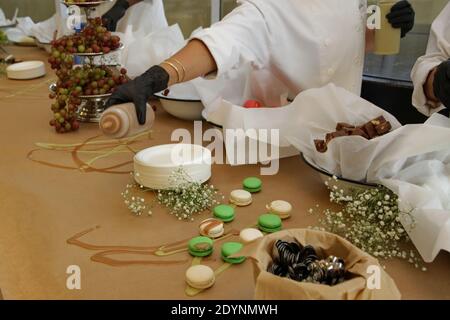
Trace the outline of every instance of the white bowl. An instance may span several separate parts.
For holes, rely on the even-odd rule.
[[[210,150],[198,145],[186,144],[165,144],[145,149],[136,154],[134,158],[134,170],[136,182],[148,188],[155,189],[169,189],[177,186],[172,185],[169,178],[175,170],[182,167],[190,178],[194,181],[201,183],[206,182],[211,176],[211,166],[212,158]]]
[[[327,182],[329,188],[333,188],[336,186],[338,190],[343,190],[345,195],[350,195],[352,192],[352,190],[366,190],[375,188],[378,186],[375,184],[367,183],[344,178],[332,174],[316,165],[313,160],[309,158],[303,154],[301,154],[303,161],[310,167],[318,173],[321,179],[324,183]]]
[[[193,121],[194,120],[202,120],[202,111],[204,110],[204,106],[201,101],[199,96],[195,88],[191,83],[187,82],[187,83],[178,84],[173,86],[169,88],[169,94],[166,96],[161,92],[154,95],[159,98],[162,106],[164,110],[175,117],[185,120]]]
[[[41,61],[27,61],[10,65],[6,70],[8,78],[11,79],[24,80],[38,78],[46,75],[45,64]]]

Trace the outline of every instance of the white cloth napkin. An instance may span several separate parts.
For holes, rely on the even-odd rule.
[[[432,262],[441,249],[450,252],[450,133],[450,119],[439,114],[435,114],[422,126],[405,126],[402,135],[411,134],[409,141],[416,140],[415,144],[410,145],[410,149],[416,149],[416,151],[408,153],[404,148],[395,155],[376,160],[368,175],[369,180],[383,184],[398,194],[401,200],[400,209],[405,212],[411,211],[412,220],[405,217],[402,222],[408,231],[410,237],[425,261]],[[393,143],[390,148],[400,147],[401,141]],[[410,229],[411,223],[415,223],[414,227]],[[427,153],[427,149],[435,149]],[[426,144],[431,146],[425,149]]]
[[[13,19],[7,19],[5,15],[3,10],[0,7],[0,26],[7,26],[13,24],[15,22],[16,16],[13,17]],[[16,8],[16,15],[18,11]]]
[[[7,23],[8,22],[2,9],[0,7],[0,26],[2,25],[6,25]]]
[[[30,30],[30,35],[35,37],[39,42],[44,43],[50,43],[53,39],[54,34],[57,29],[58,28],[57,23],[56,15],[42,22],[33,25]]]

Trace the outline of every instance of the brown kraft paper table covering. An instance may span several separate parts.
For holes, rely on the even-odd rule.
[[[186,252],[162,258],[147,254],[130,254],[117,253],[109,258],[136,262],[132,265],[113,266],[93,261],[91,257],[103,250],[89,250],[67,243],[67,239],[84,230],[95,228],[79,239],[94,245],[105,246],[154,247],[197,236],[199,221],[211,216],[208,212],[197,216],[194,223],[178,221],[163,208],[156,206],[152,217],[132,215],[125,206],[120,194],[131,181],[129,174],[115,174],[99,172],[83,172],[77,169],[70,153],[62,151],[39,151],[32,155],[34,159],[52,162],[75,169],[57,168],[30,161],[27,156],[37,142],[66,143],[82,142],[99,134],[96,124],[83,124],[78,132],[59,135],[47,124],[51,116],[48,85],[55,76],[47,65],[47,77],[28,81],[7,80],[3,75],[0,79],[0,267],[0,288],[4,299],[186,299],[184,275],[192,260]],[[317,217],[307,214],[308,209],[318,204],[322,209],[329,207],[328,193],[316,173],[311,171],[297,156],[280,161],[280,171],[276,176],[263,176],[263,191],[255,195],[252,206],[237,209],[237,218],[226,228],[239,230],[255,223],[259,215],[266,212],[265,205],[273,200],[281,199],[291,202],[294,208],[292,218],[284,222],[284,228],[304,228],[317,223]],[[450,255],[442,252],[424,273],[404,261],[396,260],[385,262],[387,272],[395,281],[404,299],[450,299]],[[254,295],[254,284],[252,267],[249,261],[241,265],[234,266],[219,276],[214,287],[189,299],[252,299]],[[259,167],[254,165],[235,167],[214,164],[211,182],[227,198],[230,191],[240,187],[243,177],[259,175]],[[159,108],[151,140],[145,140],[132,146],[134,150],[158,144],[169,143],[172,131],[177,128],[193,129],[193,123],[175,119]],[[23,60],[47,60],[45,52],[35,48],[7,47],[11,52]],[[67,290],[66,285],[66,268],[71,265],[78,265],[81,270],[81,290]],[[96,166],[107,167],[131,161],[133,153],[121,153],[96,162]],[[202,262],[214,268],[221,266],[219,242],[211,256]],[[141,264],[145,261],[175,261],[179,263],[163,265]],[[132,165],[128,164],[115,170],[124,172],[132,170]]]

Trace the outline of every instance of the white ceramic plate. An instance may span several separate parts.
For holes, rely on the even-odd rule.
[[[134,158],[134,166],[135,178],[138,183],[146,187],[153,189],[167,189],[175,186],[170,185],[169,178],[176,169],[182,167],[191,178],[196,181],[202,183],[206,182],[211,177],[211,163],[212,159],[211,152],[207,149],[199,145],[183,144],[165,144],[145,149],[136,154]]]
[[[201,120],[204,107],[196,90],[194,86],[189,82],[185,83],[179,84],[173,86],[169,88],[169,94],[166,96],[161,92],[154,95],[159,98],[162,106],[164,110],[175,117],[185,120]]]
[[[6,70],[8,78],[18,80],[25,80],[37,78],[44,76],[46,73],[44,62],[40,61],[27,61],[10,65]]]

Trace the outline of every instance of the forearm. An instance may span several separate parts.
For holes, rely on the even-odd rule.
[[[168,60],[172,62],[178,70],[182,78],[183,82],[191,80],[208,74],[217,70],[216,62],[205,44],[201,40],[193,39],[186,46],[170,58]],[[166,70],[170,76],[169,81],[169,86],[180,82],[179,75],[174,67],[169,64],[163,63],[160,66]],[[180,63],[184,68],[184,69],[179,65]],[[177,60],[179,64],[175,62]]]
[[[433,68],[430,72],[424,85],[423,84],[423,89],[426,97],[427,99],[428,100],[436,103],[439,102],[439,99],[435,96],[434,91],[434,79],[437,69],[438,68]]]

